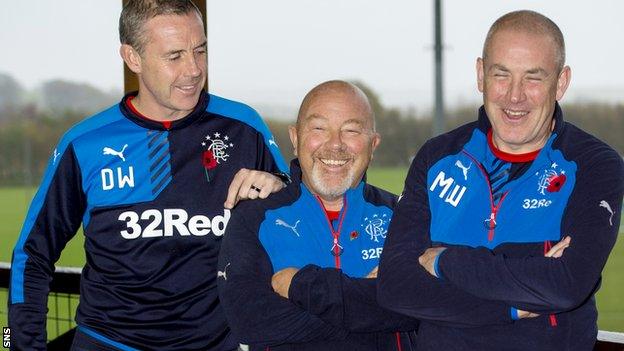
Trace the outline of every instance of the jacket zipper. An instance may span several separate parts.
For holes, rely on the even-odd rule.
[[[467,151],[463,150],[461,151],[468,156],[479,168],[483,175],[489,190],[490,206],[491,211],[489,217],[484,220],[484,224],[488,231],[488,242],[491,242],[494,238],[495,231],[496,225],[496,217],[499,210],[503,202],[509,191],[504,192],[499,200],[497,205],[494,204],[492,189],[487,173],[481,164],[471,155]]]
[[[343,249],[339,242],[343,221],[346,215],[347,209],[347,199],[345,194],[343,202],[343,208],[340,215],[338,229],[334,230],[332,223],[328,216],[324,205],[322,201],[319,196],[315,195],[316,199],[322,207],[324,215],[327,221],[328,227],[330,231],[333,238],[333,245],[331,249],[335,259],[335,268],[341,269],[341,262],[340,257],[342,253]]]

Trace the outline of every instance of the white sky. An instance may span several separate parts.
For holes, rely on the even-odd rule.
[[[259,106],[297,107],[306,91],[321,81],[338,78],[361,80],[378,92],[384,104],[399,107],[414,106],[419,112],[431,107],[433,96],[433,0],[264,0],[208,0],[209,82],[211,92]],[[446,102],[451,105],[463,102],[480,100],[474,81],[474,63],[489,25],[499,16],[509,11],[524,8],[540,11],[558,23],[566,38],[568,62],[573,72],[572,84],[564,101],[596,99],[613,102],[624,102],[624,74],[620,69],[624,55],[624,1],[612,0],[577,1],[555,0],[541,1],[519,0],[445,0],[443,9]],[[0,57],[0,72],[10,73],[30,90],[47,79],[59,78],[89,83],[106,90],[122,87],[122,68],[118,50],[117,22],[122,0],[32,0],[28,1],[4,1],[0,16],[0,42],[3,48]]]

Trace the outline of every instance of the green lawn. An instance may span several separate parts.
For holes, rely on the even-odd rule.
[[[620,273],[624,271],[624,245],[620,239],[614,248],[603,274],[603,285],[597,296],[597,300],[599,312],[599,329],[624,332],[624,276]],[[22,188],[0,188],[0,218],[2,225],[0,229],[0,261],[10,262],[12,249],[17,239],[30,199],[34,194],[34,190],[26,190]],[[398,194],[402,189],[407,170],[402,168],[394,169],[383,168],[385,169],[371,169],[368,173],[368,181],[372,184]],[[79,232],[65,249],[58,263],[62,266],[82,266],[84,261],[83,242],[83,235]],[[6,296],[5,292],[0,291],[0,311],[4,310]],[[0,313],[0,324],[6,325],[6,315]],[[56,306],[49,306],[52,311]],[[65,310],[62,304],[60,311]],[[54,334],[49,327],[49,333]],[[623,233],[622,226],[619,233]]]

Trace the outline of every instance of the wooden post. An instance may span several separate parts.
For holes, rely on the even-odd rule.
[[[124,62],[124,93],[138,90],[138,81],[136,75],[129,69]],[[207,21],[206,14],[206,0],[191,0],[197,6],[201,13],[204,26],[204,31],[206,32]],[[123,6],[130,0],[122,0],[122,6]],[[204,86],[207,90],[207,81]]]

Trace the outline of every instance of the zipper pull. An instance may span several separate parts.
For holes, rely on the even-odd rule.
[[[340,256],[343,252],[344,250],[342,246],[338,243],[338,238],[336,237],[334,237],[333,245],[331,249],[331,251],[332,255],[336,256]]]
[[[486,229],[492,229],[496,228],[496,221],[495,219],[496,215],[496,211],[492,211],[489,218],[484,220],[484,225]]]

